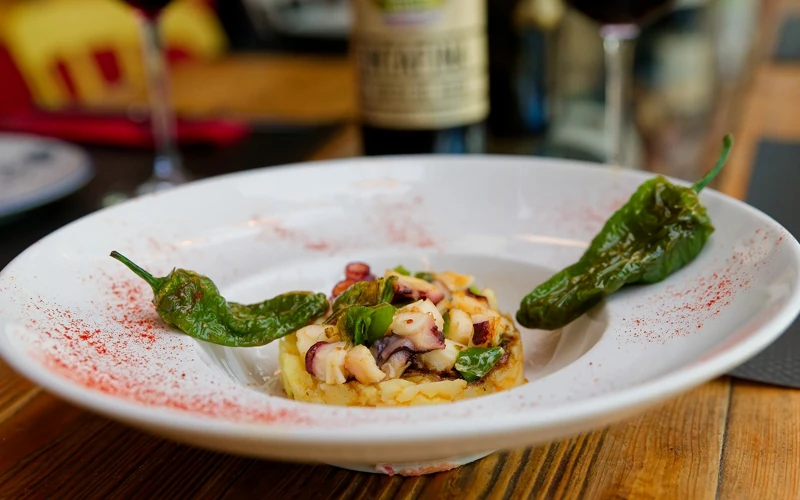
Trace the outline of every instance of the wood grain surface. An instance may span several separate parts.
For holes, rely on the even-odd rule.
[[[609,499],[800,499],[800,391],[720,378],[650,411],[600,430],[543,446],[498,453],[452,471],[414,478],[392,477],[352,472],[327,466],[280,463],[215,453],[158,438],[77,408],[39,389],[0,364],[0,498],[212,498],[227,499],[250,498],[301,499],[315,498],[400,499],[528,498]],[[800,140],[800,68],[760,60],[742,95],[742,113],[721,114],[714,126],[736,124],[737,154],[719,185],[722,190],[740,198],[745,193],[757,141],[765,137]],[[247,100],[265,116],[283,114],[311,119],[347,116],[352,110],[350,102],[315,113],[298,111],[286,103],[264,104],[267,95],[248,95],[241,101],[228,103],[227,111],[245,110]],[[349,126],[333,137],[312,159],[358,155],[357,132]],[[800,0],[772,2],[776,22],[792,11],[800,12]],[[331,68],[331,88],[317,91],[322,100],[328,91],[338,97],[348,77]],[[297,82],[313,80],[319,68],[305,60],[296,64]],[[272,79],[268,69],[244,71],[240,77]],[[214,77],[187,73],[187,82]]]
[[[733,386],[721,466],[719,498],[780,498],[793,499],[800,498],[800,391],[778,388],[740,381]]]
[[[305,56],[274,54],[233,54],[222,58],[188,62],[178,65],[171,73],[172,100],[173,106],[179,115],[192,117],[215,116],[239,117],[264,121],[282,121],[294,123],[323,123],[353,120],[356,116],[356,90],[354,69],[349,59],[336,56]],[[138,109],[147,110],[147,95],[144,87],[122,86],[115,90],[94,96],[86,103],[87,107],[108,111]]]

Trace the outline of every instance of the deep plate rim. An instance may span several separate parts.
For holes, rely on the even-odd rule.
[[[549,408],[544,404],[524,415],[507,413],[495,416],[495,420],[482,423],[481,439],[500,438],[535,430],[564,428],[590,421],[600,421],[616,413],[647,407],[687,391],[721,375],[760,352],[785,331],[800,313],[800,275],[793,282],[794,289],[783,308],[753,333],[730,346],[705,358],[637,385]],[[328,429],[262,422],[254,423],[239,423],[161,407],[153,407],[98,392],[65,379],[41,366],[34,360],[14,356],[18,351],[12,344],[6,328],[0,331],[0,355],[17,372],[52,393],[82,407],[118,420],[146,427],[209,435],[218,438],[250,438],[264,442],[314,446],[323,441],[325,445],[347,444],[352,447],[372,445],[358,439],[358,429],[348,429],[334,434]],[[599,164],[550,158],[520,157],[509,155],[405,155],[394,157],[367,157],[314,161],[262,168],[220,175],[194,182],[176,189],[187,190],[199,185],[213,184],[234,177],[256,176],[289,169],[324,168],[405,162],[423,159],[427,164],[434,165],[451,161],[485,163],[495,161],[528,165],[532,168],[546,168],[550,165],[582,171],[605,169],[606,173],[641,179],[652,178],[655,174],[650,172],[621,170],[609,171],[608,167]],[[766,225],[783,230],[784,243],[790,245],[792,258],[800,264],[800,243],[773,218],[752,206],[713,189],[706,189],[702,195],[721,200],[749,213]],[[78,223],[107,215],[110,211],[135,203],[145,203],[150,196],[169,196],[168,192],[149,195],[112,207],[102,209],[69,223],[41,240],[43,244],[63,231],[69,231]],[[384,444],[402,443],[406,445],[430,442],[430,438],[419,437],[417,430],[399,426],[382,438]],[[437,421],[434,428],[425,434],[436,433],[436,441],[452,441],[463,437],[466,431],[463,425],[447,425]],[[0,272],[0,280],[7,276],[31,250],[27,248]],[[389,409],[368,408],[377,415]],[[674,182],[685,185],[686,181],[670,178]],[[743,323],[731,336],[748,325]]]

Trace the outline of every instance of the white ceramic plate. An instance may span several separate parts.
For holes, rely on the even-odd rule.
[[[61,141],[21,134],[0,134],[0,219],[45,204],[74,192],[88,182],[93,174],[88,154],[83,150],[73,145]]]
[[[254,302],[288,290],[330,291],[349,260],[365,260],[378,270],[401,264],[412,269],[449,269],[469,273],[497,291],[501,308],[513,314],[521,298],[555,271],[576,260],[610,214],[623,203],[650,174],[552,160],[494,157],[410,157],[390,159],[357,159],[239,173],[200,182],[105,209],[57,231],[23,253],[2,272],[0,286],[0,353],[17,371],[61,397],[96,412],[172,439],[223,451],[284,460],[334,463],[358,469],[413,474],[452,467],[493,451],[537,444],[600,427],[641,411],[730,370],[767,346],[787,328],[800,310],[800,245],[785,229],[759,211],[708,189],[701,194],[717,230],[698,259],[663,283],[626,289],[560,332],[523,331],[528,383],[514,390],[452,404],[410,408],[344,408],[294,402],[279,396],[275,379],[277,345],[241,350],[205,345],[163,326],[152,309],[150,289],[107,254],[116,249],[161,276],[177,265],[209,275],[229,300]]]

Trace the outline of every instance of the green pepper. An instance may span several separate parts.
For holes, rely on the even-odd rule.
[[[289,334],[328,312],[329,304],[325,294],[308,292],[291,292],[282,294],[261,303],[246,305],[226,301],[212,280],[195,272],[181,269],[173,269],[166,277],[155,277],[114,250],[110,255],[121,262],[150,285],[154,293],[153,302],[160,317],[168,324],[197,339],[221,345],[235,347],[250,347],[264,345]]]
[[[643,183],[626,204],[613,214],[593,240],[578,262],[557,273],[522,299],[515,318],[523,327],[549,330],[561,328],[581,316],[608,296],[628,284],[652,284],[663,280],[689,263],[700,253],[714,228],[697,194],[714,179],[725,163],[732,145],[732,136],[726,135],[721,154],[716,166],[691,188],[674,185],[661,175]]]
[[[473,347],[462,350],[458,353],[454,367],[455,369],[466,381],[471,382],[478,380],[485,376],[503,356],[504,352],[502,347],[497,346],[488,348],[478,347]]]
[[[442,331],[446,338],[451,338],[450,328],[451,324],[450,315],[450,310],[448,309],[443,316],[443,327]]]

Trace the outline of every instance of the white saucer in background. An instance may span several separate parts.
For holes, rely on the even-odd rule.
[[[16,214],[45,204],[70,194],[85,185],[94,176],[89,156],[83,149],[68,143],[52,139],[22,134],[0,134],[0,218]]]

